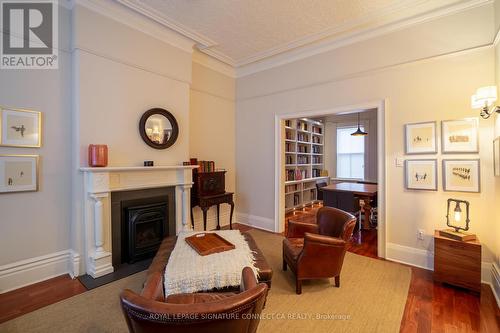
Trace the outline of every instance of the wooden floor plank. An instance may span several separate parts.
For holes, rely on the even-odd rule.
[[[28,286],[5,293],[0,294],[0,323],[33,311],[43,307],[60,301],[87,291],[87,290],[77,279],[73,279],[68,275],[63,275],[51,279]]]

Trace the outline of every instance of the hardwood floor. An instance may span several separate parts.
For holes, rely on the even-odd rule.
[[[408,296],[400,330],[402,333],[419,332],[484,332],[493,333],[500,332],[500,311],[497,306],[494,296],[489,286],[482,284],[482,291],[480,296],[461,289],[434,283],[432,279],[432,272],[422,269],[408,266],[412,269],[412,276]],[[86,291],[78,280],[73,280],[68,276],[62,276],[0,295],[0,323],[13,318]],[[377,259],[377,239],[376,230],[362,230],[360,242],[359,233],[356,229],[348,251]],[[295,219],[299,218],[304,222],[313,222],[315,210],[319,207],[313,207],[286,217]],[[253,229],[250,227],[234,223],[233,228],[244,231]]]
[[[4,322],[30,312],[87,291],[87,289],[80,283],[78,279],[73,279],[68,275],[63,275],[38,283],[5,293],[0,294],[0,323]]]

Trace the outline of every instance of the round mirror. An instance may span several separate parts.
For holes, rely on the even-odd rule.
[[[153,108],[144,113],[140,120],[139,129],[141,136],[145,142],[145,143],[154,148],[159,149],[165,149],[174,144],[178,136],[178,125],[175,119],[171,113],[164,109],[158,108]]]

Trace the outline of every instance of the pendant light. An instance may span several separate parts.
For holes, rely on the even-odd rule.
[[[360,113],[358,113],[358,126],[356,131],[352,133],[351,132],[351,136],[364,136],[368,135],[368,133],[361,130],[360,127]]]

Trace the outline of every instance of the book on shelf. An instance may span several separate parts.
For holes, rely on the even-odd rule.
[[[207,172],[224,171],[222,170],[217,170],[215,167],[215,162],[213,161],[199,161],[195,158],[191,158],[189,162],[183,162],[183,165],[198,165],[197,171],[200,172]]]
[[[300,195],[298,194],[294,194],[294,206],[296,206],[300,204]]]
[[[322,127],[317,126],[313,126],[313,130],[312,128],[313,133],[318,134],[322,134]]]

